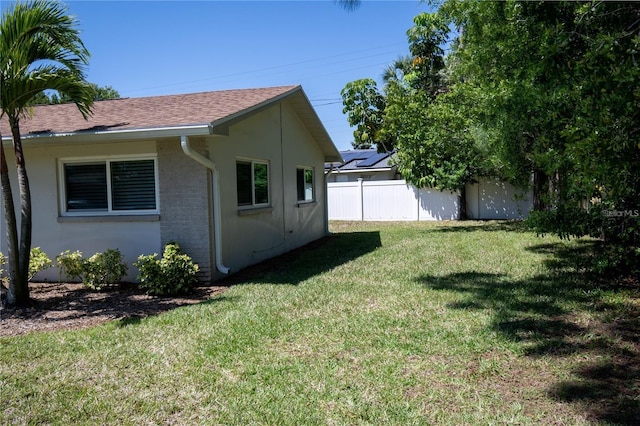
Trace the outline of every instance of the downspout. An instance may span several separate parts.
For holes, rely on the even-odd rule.
[[[325,219],[324,223],[325,227],[325,235],[331,235],[329,228],[329,218],[328,195],[328,184],[329,176],[333,173],[334,169],[333,163],[331,163],[329,171],[324,175],[324,203]]]
[[[224,274],[229,274],[230,269],[223,264],[222,259],[222,246],[221,223],[220,191],[219,184],[218,173],[215,164],[208,158],[193,150],[189,143],[188,136],[183,135],[181,138],[181,146],[184,153],[191,158],[205,167],[211,172],[212,178],[213,213],[214,229],[214,239],[215,263],[217,270]]]

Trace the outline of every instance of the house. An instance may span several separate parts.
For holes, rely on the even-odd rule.
[[[35,106],[28,118],[20,120],[33,204],[33,247],[39,246],[52,258],[64,250],[80,250],[86,256],[112,248],[120,249],[130,267],[127,280],[134,280],[138,271],[131,265],[140,254],[161,253],[165,244],[174,240],[199,264],[203,281],[212,281],[250,265],[299,247],[324,236],[328,229],[324,162],[341,162],[340,155],[301,87],[286,86],[101,101],[95,103],[92,116],[85,121],[73,104]],[[8,124],[4,118],[1,123],[2,139],[8,158],[13,155]],[[58,280],[56,268],[40,273],[39,279]],[[1,248],[6,254],[5,217],[0,222]]]
[[[362,149],[356,150],[340,151],[344,162],[335,164],[327,163],[324,170],[329,173],[328,182],[355,182],[361,179],[365,181],[388,180],[394,180],[401,179],[394,161],[393,156],[395,152],[379,153],[375,150],[366,150]]]

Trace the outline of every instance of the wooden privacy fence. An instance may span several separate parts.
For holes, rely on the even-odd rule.
[[[328,183],[328,207],[330,220],[381,221],[408,221],[459,220],[459,194],[455,192],[430,189],[419,189],[403,180],[371,181],[358,180],[353,182]],[[520,219],[527,215],[531,207],[531,194],[519,191],[510,185],[494,180],[486,180],[467,186],[467,213],[471,219]]]

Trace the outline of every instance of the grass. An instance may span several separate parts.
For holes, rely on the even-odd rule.
[[[580,257],[588,255],[590,241],[563,242],[549,237],[541,239],[513,224],[501,222],[425,223],[331,223],[334,236],[247,276],[215,299],[148,318],[117,321],[87,330],[36,334],[0,339],[0,421],[4,424],[357,424],[571,424],[637,424],[640,415],[639,289],[601,280],[579,269]]]

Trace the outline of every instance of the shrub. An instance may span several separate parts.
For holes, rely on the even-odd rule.
[[[56,258],[56,262],[59,269],[60,279],[61,282],[63,274],[67,280],[82,280],[82,276],[84,273],[84,260],[80,251],[71,252],[67,250],[58,255]]]
[[[182,253],[177,243],[170,243],[165,246],[162,259],[158,259],[158,254],[148,255],[141,255],[134,264],[140,271],[138,278],[141,287],[150,295],[171,295],[187,293],[197,284],[197,273],[199,268],[188,255]]]
[[[98,291],[106,287],[119,283],[126,274],[128,268],[122,261],[123,257],[119,250],[115,249],[108,249],[102,253],[96,253],[84,262],[84,278],[83,282],[87,287]]]
[[[121,279],[125,276],[128,268],[122,261],[123,257],[120,251],[116,249],[108,249],[104,252],[95,254],[88,259],[84,259],[80,251],[71,252],[68,250],[58,255],[56,259],[60,272],[61,278],[64,273],[67,279],[80,279],[87,288],[100,291],[106,287],[119,283]]]
[[[52,265],[52,261],[48,257],[45,252],[40,249],[40,247],[33,247],[30,252],[30,259],[28,271],[28,280],[31,281],[36,274],[41,271],[50,268]]]

